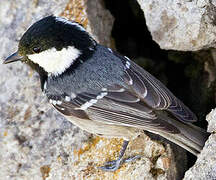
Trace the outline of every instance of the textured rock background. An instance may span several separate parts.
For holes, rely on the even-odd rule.
[[[215,135],[216,129],[215,125],[216,123],[216,109],[214,109],[208,114],[207,118],[208,124],[209,122],[208,132],[214,133],[209,137],[209,138],[205,145],[194,166],[187,171],[185,175],[184,180],[190,180],[194,179],[199,180],[215,180],[216,178],[216,133]]]
[[[151,33],[153,39],[159,44],[162,49],[170,49],[186,51],[194,51],[206,48],[212,47],[216,47],[215,35],[216,31],[215,21],[216,19],[216,1],[202,0],[169,0],[165,1],[161,0],[137,0],[140,4],[144,12],[148,28]]]
[[[104,162],[116,158],[121,147],[122,140],[116,139],[106,139],[93,136],[85,132],[74,126],[51,108],[46,99],[41,92],[38,77],[31,69],[19,63],[8,65],[0,65],[0,176],[0,180],[15,179],[136,179],[181,179],[186,167],[186,154],[184,150],[164,141],[151,140],[147,135],[142,135],[129,144],[126,156],[132,156],[136,154],[141,154],[142,158],[133,163],[126,164],[120,169],[114,173],[104,172],[97,169],[97,166],[103,165]],[[0,53],[0,60],[4,58],[15,51],[19,40],[24,31],[33,23],[43,17],[51,14],[60,15],[79,22],[85,26],[88,31],[101,43],[108,46],[115,46],[111,42],[111,31],[114,19],[109,12],[104,8],[102,0],[86,1],[88,0],[53,0],[49,1],[39,0],[24,1],[12,0],[1,0],[0,5],[0,40],[1,44]],[[161,47],[166,49],[193,50],[215,46],[213,38],[215,28],[212,23],[214,19],[214,0],[210,3],[207,1],[170,1],[144,1],[138,0],[144,11],[148,27],[152,34],[154,40],[156,40]],[[213,133],[206,144],[206,146],[194,166],[185,174],[185,179],[195,179],[199,177],[202,179],[215,179],[215,156],[215,136]],[[209,132],[215,132],[215,110],[208,116],[209,124]],[[213,66],[208,65],[206,68],[211,74],[211,82],[215,80]],[[157,38],[160,33],[159,40]]]
[[[141,159],[133,163],[124,165],[121,169],[114,173],[105,173],[97,169],[97,165],[103,165],[104,162],[118,156],[121,140],[113,139],[109,140],[92,136],[74,126],[53,110],[41,92],[37,74],[36,74],[29,68],[20,63],[8,65],[0,65],[0,173],[0,179],[83,179],[134,179],[135,176],[138,179],[174,179],[183,175],[185,164],[185,159],[179,163],[179,157],[174,154],[172,150],[181,154],[181,159],[185,155],[185,151],[177,147],[171,148],[170,145],[164,145],[143,135],[130,144],[129,150],[127,151],[126,156],[130,156],[138,153],[144,155]],[[4,58],[15,51],[19,40],[24,31],[34,22],[43,17],[51,14],[64,16],[68,18],[76,20],[84,25],[91,34],[101,43],[110,46],[110,32],[112,27],[113,19],[109,12],[102,5],[102,0],[89,1],[85,0],[61,0],[44,1],[40,0],[28,1],[19,1],[17,0],[11,1],[4,0],[0,2],[0,40],[1,44],[0,53],[0,60]]]

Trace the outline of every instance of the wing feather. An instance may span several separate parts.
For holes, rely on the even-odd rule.
[[[146,130],[152,130],[163,131],[171,133],[178,133],[180,132],[177,128],[163,120],[159,119],[149,119],[143,118],[140,116],[138,116],[127,113],[120,111],[108,110],[103,108],[97,107],[95,107],[95,106],[91,108],[91,112],[88,116],[92,119],[105,121],[110,124],[112,124],[124,126],[128,126],[135,127]]]
[[[177,98],[158,80],[149,73],[128,59],[121,57],[122,61],[125,65],[126,67],[126,63],[128,60],[130,64],[130,68],[125,68],[125,74],[128,85],[132,87],[132,88],[139,96],[149,106],[156,110],[166,110],[168,111],[181,121],[186,122],[193,122],[197,121],[197,118],[194,113]],[[145,85],[144,89],[146,90],[144,98],[140,92],[144,91],[138,88],[143,88],[139,85],[142,83],[137,81],[139,81],[143,81],[141,82]],[[129,81],[133,81],[133,84],[129,83]],[[133,78],[137,79],[133,80]]]
[[[81,93],[76,96],[76,98],[72,99],[68,102],[63,101],[61,104],[54,105],[55,108],[62,113],[68,116],[75,116],[81,118],[89,119],[102,122],[106,124],[112,124],[131,127],[136,127],[141,129],[152,130],[159,130],[171,133],[179,133],[179,131],[176,127],[161,119],[157,117],[157,115],[141,101],[136,100],[139,99],[129,91],[125,89],[123,92],[116,88],[116,92],[108,92],[107,95],[100,99],[96,99],[102,92],[96,93],[98,94]],[[91,102],[89,101],[95,100],[93,104],[84,111],[81,107],[86,103]]]

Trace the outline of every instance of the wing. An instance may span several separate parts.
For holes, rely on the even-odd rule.
[[[107,124],[112,124],[116,125],[125,126],[135,127],[146,130],[152,130],[163,131],[171,133],[179,133],[179,130],[174,126],[167,122],[163,119],[161,119],[154,113],[152,109],[147,106],[143,101],[128,90],[118,85],[114,85],[111,87],[107,88],[102,91],[93,94],[87,93],[82,93],[78,94],[73,98],[66,97],[63,101],[51,100],[51,102],[57,110],[67,116],[74,116],[85,119],[90,119],[96,121],[100,121]]]
[[[124,57],[118,55],[122,60],[122,61],[125,65],[125,80],[127,83],[136,94],[149,106],[156,110],[164,110],[168,111],[172,114],[179,120],[185,122],[193,122],[197,121],[197,118],[194,113],[177,98],[158,80],[155,78],[153,76],[126,57],[122,58]]]

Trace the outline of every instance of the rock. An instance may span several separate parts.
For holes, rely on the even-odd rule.
[[[207,115],[206,120],[207,120],[209,125],[208,126],[208,132],[212,133],[216,133],[216,109],[214,109]]]
[[[215,23],[216,11],[216,5],[215,1],[211,1],[201,0],[194,1],[186,0],[188,1],[175,0],[171,1],[149,0],[137,0],[141,7],[144,12],[145,17],[148,28],[151,33],[153,40],[159,44],[162,49],[169,49],[185,51],[195,51],[212,47],[216,47],[215,38],[216,28]]]
[[[216,135],[214,134],[212,134],[209,138],[204,147],[196,162],[194,166],[187,171],[185,175],[184,180],[215,180],[216,178]]]
[[[190,180],[194,179],[199,180],[215,180],[216,178],[216,134],[214,133],[212,134],[211,134],[209,138],[206,142],[204,147],[202,151],[199,155],[197,160],[194,166],[187,171],[185,175],[184,180]],[[207,116],[207,120],[209,123],[208,131],[211,132],[216,132],[216,125],[215,127],[216,121],[216,109],[213,109]]]
[[[141,159],[134,162],[123,165],[121,169],[114,173],[103,172],[97,169],[97,166],[101,165],[110,158],[116,158],[120,149],[120,144],[123,140],[113,139],[106,139],[93,136],[85,132],[74,126],[51,108],[40,89],[40,83],[37,75],[28,67],[18,62],[13,64],[0,66],[0,170],[0,178],[6,179],[79,179],[79,177],[84,177],[88,179],[99,177],[106,179],[113,177],[117,179],[136,177],[140,179],[146,178],[151,179],[174,179],[182,176],[185,160],[179,161],[173,150],[177,149],[181,157],[186,154],[181,148],[173,148],[169,145],[165,146],[157,141],[152,141],[148,136],[142,135],[130,144],[129,148],[126,153],[126,157],[139,153],[143,155]],[[91,34],[101,43],[110,46],[110,36],[113,20],[112,16],[102,5],[102,0],[89,1],[83,0],[73,0],[29,1],[25,0],[21,1],[15,0],[13,1],[0,1],[0,24],[1,28],[0,35],[1,42],[0,55],[0,59],[3,59],[10,54],[17,50],[18,41],[27,28],[34,22],[45,16],[52,14],[64,16],[77,21],[84,25]],[[182,165],[182,167],[177,168],[178,165]]]
[[[90,142],[84,143],[82,147],[78,149],[74,149],[71,154],[71,152],[66,152],[71,155],[68,156],[67,165],[61,157],[50,166],[50,171],[48,179],[68,179],[72,178],[77,179],[120,179],[134,179],[141,180],[146,179],[150,180],[159,179],[176,179],[178,173],[172,151],[156,141],[152,141],[149,137],[143,134],[130,143],[128,148],[125,154],[125,157],[131,157],[135,155],[143,155],[140,159],[130,163],[124,165],[114,173],[101,171],[98,167],[102,166],[105,162],[116,159],[121,148],[122,140],[116,139],[108,139],[97,137],[93,137]]]

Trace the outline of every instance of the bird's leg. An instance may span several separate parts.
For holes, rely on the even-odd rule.
[[[119,156],[117,160],[110,161],[105,163],[105,165],[100,167],[99,168],[106,171],[115,171],[124,163],[130,162],[135,160],[141,157],[140,155],[135,156],[125,159],[123,159],[124,154],[128,145],[129,141],[124,140],[122,147],[120,151],[120,152]]]

